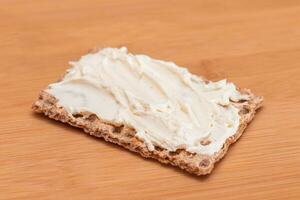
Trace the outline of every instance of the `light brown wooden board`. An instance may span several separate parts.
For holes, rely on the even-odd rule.
[[[0,117],[0,199],[173,199],[300,199],[300,61],[300,2],[296,0],[231,0],[225,1],[205,0],[193,1],[189,0],[179,1],[146,0],[126,1],[118,0],[96,1],[74,0],[63,1],[4,0],[0,1]],[[32,113],[30,107],[41,89],[58,78],[68,67],[67,62],[77,59],[91,48],[111,46],[116,47],[126,45],[134,53],[144,53],[159,59],[170,60],[187,67],[194,73],[215,80],[226,78],[242,87],[251,88],[254,93],[266,97],[263,108],[238,142],[232,146],[227,155],[216,167],[211,175],[203,178],[195,177],[175,168],[163,165],[151,160],[144,159],[119,147],[85,135],[82,131]]]

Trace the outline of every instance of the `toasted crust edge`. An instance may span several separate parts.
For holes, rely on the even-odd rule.
[[[82,129],[87,133],[94,136],[102,138],[106,141],[117,144],[131,151],[139,153],[143,157],[155,159],[162,163],[169,164],[176,166],[188,172],[199,176],[211,173],[211,172],[214,167],[215,163],[219,161],[225,155],[228,150],[230,145],[235,142],[242,134],[249,123],[254,117],[256,110],[261,107],[263,99],[264,98],[256,96],[249,91],[251,90],[240,90],[241,92],[250,96],[249,100],[232,104],[239,108],[240,119],[240,123],[237,133],[228,138],[220,151],[211,156],[201,154],[191,153],[183,149],[179,149],[175,152],[170,152],[166,149],[156,146],[154,151],[149,151],[145,143],[136,137],[135,136],[135,131],[132,127],[106,122],[98,118],[95,114],[86,112],[73,115],[67,112],[64,108],[59,105],[57,99],[43,89],[40,93],[37,101],[33,104],[32,108],[35,112],[42,113],[50,118],[63,122]]]

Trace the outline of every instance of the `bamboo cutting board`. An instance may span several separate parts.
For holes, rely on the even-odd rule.
[[[57,1],[49,0],[2,0],[0,6],[0,107],[0,199],[172,199],[300,199],[300,50],[300,1],[294,0],[230,0],[226,1],[208,0],[184,0],[180,1],[144,0],[123,1],[119,0],[96,1],[74,0]],[[144,159],[119,147],[86,135],[82,131],[33,113],[30,108],[40,90],[56,80],[68,67],[68,61],[77,59],[92,47],[116,47],[127,46],[131,52],[147,54],[155,58],[174,61],[179,65],[188,67],[191,72],[215,80],[226,78],[241,87],[251,88],[254,93],[265,97],[264,106],[239,141],[231,147],[227,155],[216,167],[211,176],[195,177],[174,168]]]

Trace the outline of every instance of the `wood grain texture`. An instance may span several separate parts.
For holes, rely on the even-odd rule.
[[[0,107],[0,199],[172,199],[300,199],[300,115],[300,2],[296,0],[230,0],[226,1],[208,0],[163,1],[159,0],[132,0],[128,1],[116,0],[97,1],[73,0],[56,1],[50,0],[2,0],[0,8]],[[211,175],[203,178],[194,177],[172,167],[165,166],[153,161],[144,159],[119,147],[88,136],[81,131],[35,114],[30,109],[40,90],[58,78],[68,67],[67,62],[77,59],[91,48],[111,46],[116,47],[126,45],[133,53],[144,53],[159,59],[170,60],[187,67],[194,73],[215,80],[226,78],[240,86],[250,88],[257,94],[266,97],[263,108],[238,142],[232,146],[227,155],[216,167]]]

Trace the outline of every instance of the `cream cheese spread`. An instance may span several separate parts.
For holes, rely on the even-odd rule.
[[[216,82],[206,82],[199,77],[192,74],[185,68],[180,67],[173,63],[154,59],[144,55],[135,55],[128,53],[126,47],[121,48],[105,48],[96,53],[85,55],[77,62],[71,62],[72,67],[68,71],[62,81],[50,85],[46,91],[58,99],[58,103],[70,113],[73,114],[84,111],[95,113],[101,119],[116,123],[123,123],[135,128],[137,137],[144,141],[150,151],[154,150],[154,146],[159,146],[171,151],[185,148],[188,152],[212,155],[220,150],[227,139],[237,132],[240,119],[237,108],[229,102],[250,98],[238,92],[234,84],[223,80]],[[201,140],[209,140],[210,144],[202,144]]]

